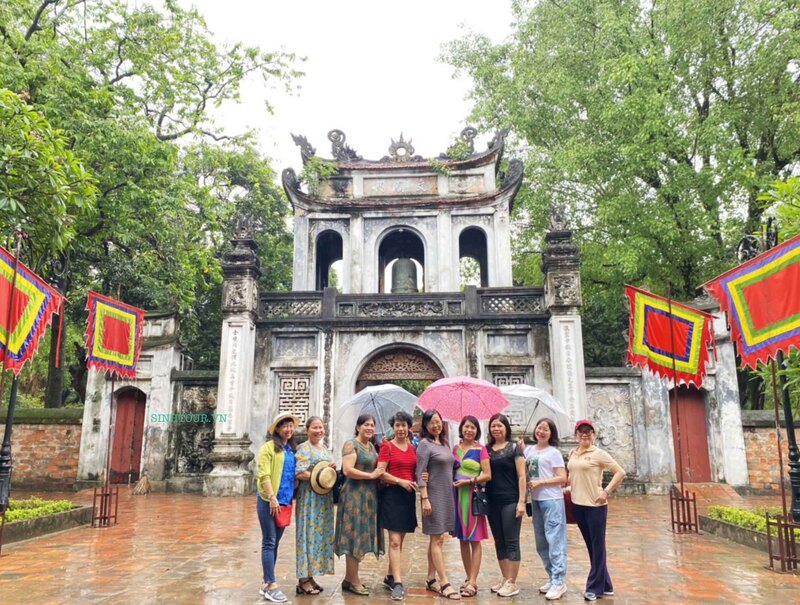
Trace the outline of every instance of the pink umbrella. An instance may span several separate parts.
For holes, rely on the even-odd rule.
[[[434,409],[438,411],[444,420],[460,422],[465,415],[471,415],[480,420],[487,420],[493,415],[505,409],[509,404],[505,397],[497,386],[487,381],[466,376],[461,376],[440,379],[428,386],[418,399],[417,406],[423,410]]]

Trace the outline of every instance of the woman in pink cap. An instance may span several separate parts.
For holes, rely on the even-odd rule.
[[[609,496],[624,479],[625,471],[609,454],[594,445],[595,433],[593,423],[588,419],[576,421],[575,434],[579,445],[569,453],[568,469],[570,490],[575,518],[589,553],[591,568],[585,587],[584,600],[593,602],[599,597],[614,595],[614,589],[607,567],[606,545],[607,505]],[[603,470],[612,472],[613,476],[606,488],[602,487]]]

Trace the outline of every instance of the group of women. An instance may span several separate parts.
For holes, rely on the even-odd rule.
[[[361,596],[371,593],[359,576],[359,563],[368,552],[380,558],[385,552],[384,529],[388,537],[388,568],[383,583],[396,601],[405,598],[401,559],[405,537],[417,529],[416,503],[419,495],[423,534],[428,536],[426,589],[452,600],[476,596],[482,555],[481,542],[489,537],[487,522],[493,537],[501,577],[490,588],[501,598],[519,594],[517,579],[521,560],[520,530],[528,499],[538,551],[549,579],[539,590],[549,600],[561,598],[566,592],[566,523],[564,491],[571,492],[574,515],[590,556],[591,568],[583,594],[586,601],[615,594],[606,563],[605,538],[608,497],[624,478],[625,473],[610,455],[594,445],[595,430],[590,420],[579,420],[574,429],[579,445],[570,452],[566,466],[559,449],[557,426],[550,419],[539,420],[533,432],[535,442],[527,447],[512,440],[510,423],[502,413],[491,417],[486,447],[480,443],[481,429],[478,419],[466,415],[459,424],[459,443],[450,445],[444,420],[436,410],[427,410],[421,420],[421,439],[416,447],[412,444],[412,417],[400,411],[390,421],[393,437],[375,446],[376,419],[367,413],[357,419],[354,438],[343,445],[341,470],[346,478],[340,492],[334,532],[332,493],[313,488],[312,468],[334,466],[333,458],[322,442],[326,430],[320,417],[310,417],[306,423],[308,440],[295,449],[293,435],[298,419],[288,414],[280,414],[269,427],[269,439],[259,452],[257,510],[262,532],[263,583],[259,593],[269,601],[282,603],[288,599],[276,583],[275,568],[278,546],[284,530],[282,518],[295,493],[297,594],[317,595],[323,590],[313,576],[334,573],[333,556],[345,556],[346,568],[342,589]],[[459,539],[465,579],[457,589],[447,576],[442,547],[447,534]],[[488,514],[473,514],[473,494],[484,491],[488,500]],[[606,488],[601,487],[603,470],[614,473]]]

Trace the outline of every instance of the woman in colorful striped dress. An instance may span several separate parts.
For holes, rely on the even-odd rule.
[[[486,516],[472,516],[471,505],[472,495],[477,485],[487,483],[491,478],[488,450],[477,441],[481,435],[480,425],[474,416],[464,416],[459,427],[460,444],[454,447],[455,469],[454,495],[456,511],[456,522],[453,534],[460,542],[462,560],[467,578],[461,588],[461,595],[465,597],[474,597],[477,593],[477,579],[480,568],[482,556],[481,541],[488,538]]]

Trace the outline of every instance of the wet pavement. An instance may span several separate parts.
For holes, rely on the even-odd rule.
[[[260,585],[260,533],[255,511],[255,497],[211,498],[185,494],[156,494],[133,496],[123,487],[120,500],[120,524],[108,529],[81,528],[3,547],[0,559],[0,600],[1,604],[126,603],[254,604],[267,602],[257,592]],[[608,538],[609,566],[617,595],[601,600],[609,605],[692,603],[800,604],[800,575],[776,573],[765,568],[768,555],[710,535],[673,535],[670,531],[669,499],[662,496],[613,497],[610,505]],[[341,593],[340,584],[344,574],[344,560],[336,560],[336,575],[316,578],[325,590],[318,596],[294,596],[294,533],[291,527],[282,540],[277,574],[280,587],[296,605],[368,605],[392,602],[381,584],[388,560],[368,557],[362,565],[361,579],[372,589],[371,598]],[[485,542],[478,597],[464,601],[478,604],[547,602],[536,588],[547,579],[535,550],[530,519],[525,520],[522,539],[523,561],[519,580],[520,594],[510,600],[495,596],[487,589],[499,575],[491,541]],[[427,539],[419,533],[407,539],[404,557],[408,605],[443,605],[441,598],[424,590]],[[583,603],[582,588],[588,569],[588,558],[576,526],[568,526],[568,591],[560,603]],[[449,539],[444,546],[450,579],[457,585],[463,578],[457,541]],[[86,501],[87,493],[69,495],[75,501]],[[64,494],[46,494],[49,499]]]

